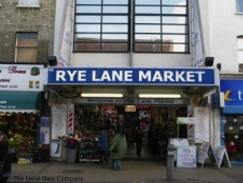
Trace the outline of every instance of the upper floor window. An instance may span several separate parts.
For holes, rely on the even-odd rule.
[[[36,63],[37,61],[37,52],[38,42],[37,38],[38,34],[36,33],[28,33],[24,32],[26,33],[18,33],[16,34],[16,38],[15,61],[18,62],[23,62]]]
[[[243,36],[238,36],[237,39],[237,44],[238,52],[238,56],[239,70],[241,72],[243,72]]]
[[[182,52],[189,52],[189,40],[188,17],[188,9],[187,0],[134,0],[134,46],[134,52],[155,52],[159,53]]]
[[[30,7],[29,6],[31,7],[34,6],[39,6],[40,4],[40,0],[18,0],[18,6]]]
[[[74,44],[74,52],[128,52],[133,45],[133,52],[173,53],[177,52],[182,53],[188,53],[189,51],[188,0],[135,0],[131,1],[127,0],[76,0],[75,17]]]
[[[74,51],[83,52],[127,52],[129,49],[129,0],[76,0],[75,17],[74,43]]]
[[[236,12],[241,13],[243,13],[243,1],[241,0],[237,0],[235,1],[236,3]]]

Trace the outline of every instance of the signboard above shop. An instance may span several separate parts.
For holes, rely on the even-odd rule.
[[[57,67],[53,68],[48,68],[48,84],[55,84],[90,85],[126,85],[166,85],[189,86],[212,86],[216,85],[215,73],[213,68],[149,68],[92,68],[70,67]]]
[[[45,84],[46,78],[46,72],[44,69],[44,65],[37,65],[17,64],[1,64],[0,67],[0,90],[3,91],[43,91],[43,84]]]
[[[224,97],[224,104],[223,113],[236,114],[243,114],[243,80],[241,79],[221,79],[220,82],[220,91],[223,93]]]
[[[80,99],[75,99],[75,102],[85,104],[98,104],[96,103],[103,104],[118,104],[127,105],[131,104],[136,105],[189,105],[189,99],[185,98],[175,99],[147,99],[129,98],[78,98]]]

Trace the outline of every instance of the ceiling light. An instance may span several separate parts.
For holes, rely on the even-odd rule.
[[[115,98],[122,98],[123,96],[123,94],[121,93],[81,93],[81,97],[100,97]]]
[[[181,95],[179,94],[139,94],[139,98],[181,98]]]

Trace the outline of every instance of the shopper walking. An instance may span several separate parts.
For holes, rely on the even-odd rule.
[[[112,168],[116,170],[120,170],[121,168],[121,160],[124,156],[125,153],[127,149],[127,143],[126,138],[124,134],[121,130],[120,128],[119,128],[115,130],[115,135],[111,140],[110,146],[109,150],[112,162]]]
[[[7,136],[4,132],[0,131],[0,183],[6,183],[11,172],[11,158],[9,149],[9,145]]]

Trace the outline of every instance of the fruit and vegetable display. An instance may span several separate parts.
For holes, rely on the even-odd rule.
[[[33,151],[33,147],[34,149],[37,140],[38,130],[39,118],[37,114],[33,113],[1,113],[0,116],[0,129],[6,133],[8,135],[9,139],[9,144],[12,151],[16,153],[17,157],[29,157],[31,158]]]

